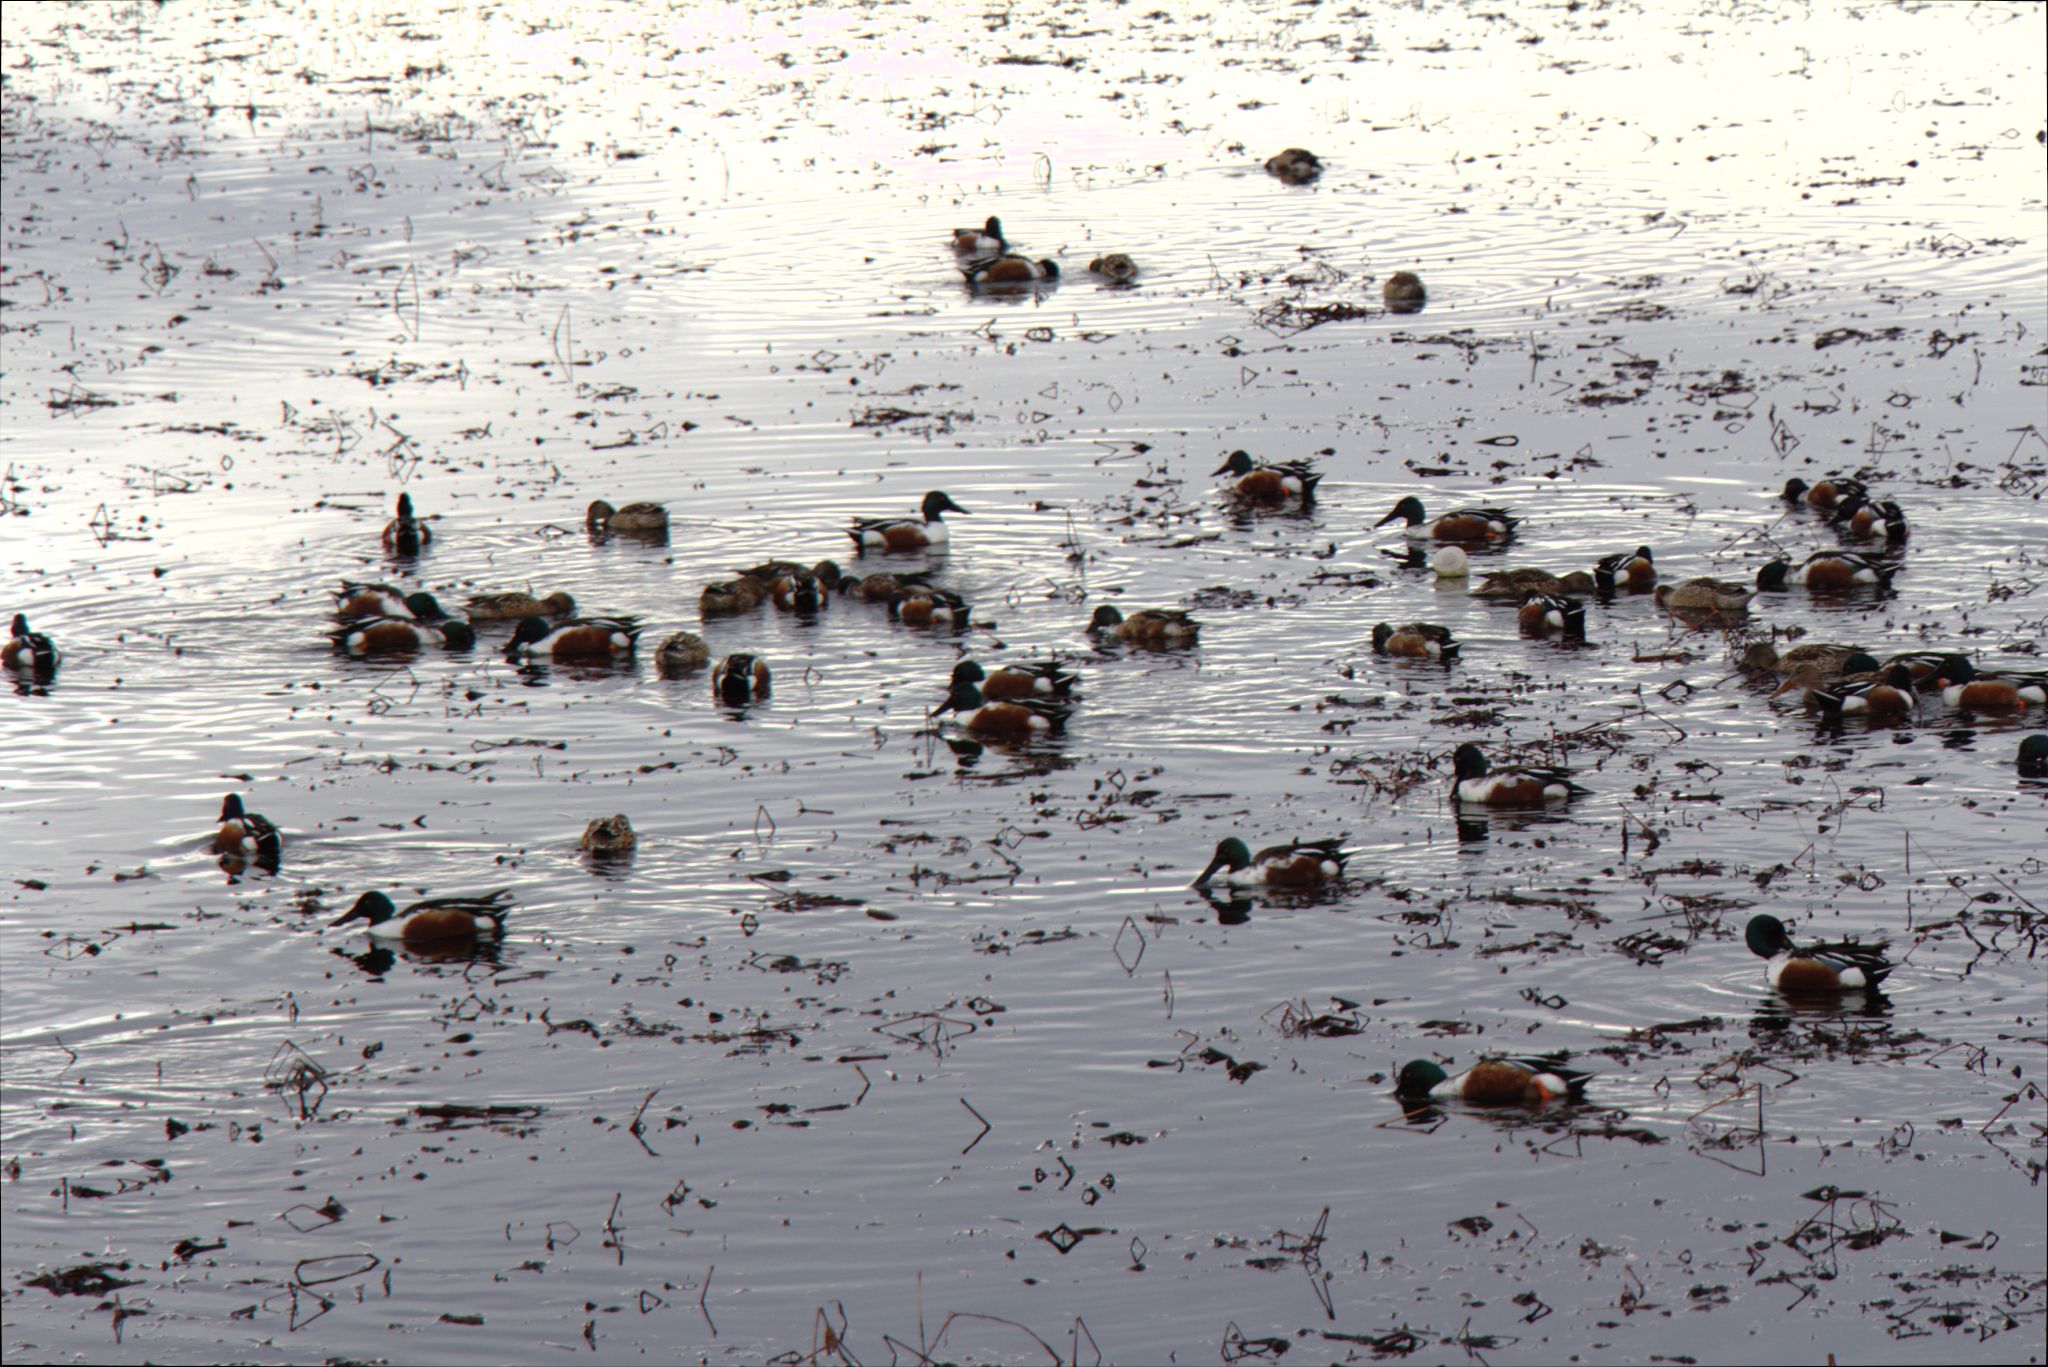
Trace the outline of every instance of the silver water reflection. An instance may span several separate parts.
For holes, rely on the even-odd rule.
[[[1780,1358],[1787,1350],[2002,1360],[2042,1312],[2037,1208],[2041,973],[2020,929],[2038,914],[2044,795],[2012,775],[2022,717],[1827,730],[1737,677],[1716,634],[1675,639],[1644,596],[1594,605],[1586,649],[1520,638],[1512,614],[1405,565],[1381,516],[1402,496],[1514,506],[1525,533],[1477,563],[1568,569],[1649,542],[1666,577],[1736,576],[1833,538],[1775,496],[1787,474],[1868,467],[1916,528],[1896,598],[1773,596],[1758,624],[1890,650],[1945,644],[2021,659],[2040,641],[2040,9],[1631,11],[1016,8],[985,16],[761,7],[583,13],[517,6],[307,16],[262,6],[9,11],[5,43],[6,547],[13,601],[67,653],[55,682],[5,699],[4,1095],[10,1356],[524,1359],[539,1342],[624,1360],[652,1346],[749,1359],[821,1347],[820,1308],[853,1354],[980,1358],[1205,1356],[1301,1335],[1332,1357],[1415,1342],[1422,1355]],[[331,589],[344,577],[467,594],[527,587],[772,661],[774,698],[738,711],[640,664],[518,670],[492,627],[474,650],[355,662],[327,649]],[[767,558],[851,558],[850,519],[907,512],[932,488],[968,507],[936,576],[976,606],[965,634],[905,630],[868,604],[698,621],[698,587]],[[1071,659],[1085,698],[1062,740],[964,756],[926,723],[959,652]],[[1598,1074],[1585,1111],[1405,1117],[1387,1093],[1405,1059],[1574,1048]],[[1907,962],[1868,1011],[1789,1009],[1739,938],[1753,907],[1820,935],[1889,933]],[[512,885],[520,900],[494,958],[429,963],[323,927],[370,887],[408,900]],[[1461,825],[1445,800],[1450,749],[1556,738],[1594,795],[1558,812]],[[1356,878],[1333,896],[1206,898],[1186,885],[1224,833],[1258,844],[1346,833]],[[966,291],[946,234],[993,214],[1062,280],[1006,299]],[[1327,471],[1310,511],[1234,509],[1207,473],[1234,448]],[[286,829],[283,874],[228,881],[205,846],[228,790]],[[1098,603],[1190,607],[1205,628],[1191,653],[1099,646],[1082,629]],[[1374,656],[1373,623],[1444,622],[1467,644],[1453,669]],[[667,502],[668,545],[588,537],[582,511],[593,498]],[[630,862],[593,869],[576,847],[585,821],[621,810],[642,834]],[[377,536],[402,488],[432,521],[431,549],[392,561]],[[91,1262],[132,1285],[74,1298],[20,1280]],[[1403,268],[1429,284],[1421,315],[1381,313],[1378,283]],[[1258,168],[1290,144],[1318,152],[1324,175],[1290,188]],[[1139,260],[1133,288],[1103,288],[1084,266],[1106,250]]]

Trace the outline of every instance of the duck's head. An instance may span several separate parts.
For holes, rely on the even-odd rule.
[[[1459,746],[1454,753],[1454,781],[1460,782],[1485,776],[1490,766],[1483,752],[1476,744],[1468,743]]]
[[[1231,453],[1222,466],[1212,472],[1212,477],[1227,474],[1242,476],[1250,474],[1254,468],[1254,462],[1247,451],[1241,449]]]
[[[1801,477],[1793,476],[1788,479],[1782,490],[1781,497],[1788,502],[1797,501],[1805,496],[1810,487]]]
[[[1777,917],[1767,914],[1759,914],[1752,917],[1748,923],[1745,934],[1746,941],[1753,954],[1768,959],[1791,948],[1791,939],[1786,927]]]
[[[1447,1080],[1447,1074],[1442,1067],[1428,1060],[1414,1060],[1404,1065],[1398,1072],[1396,1086],[1396,1096],[1415,1100],[1428,1097],[1432,1090]]]
[[[945,492],[934,490],[926,494],[922,503],[923,517],[928,521],[938,521],[942,513],[949,511],[967,515],[969,511],[956,504]]]
[[[557,591],[540,600],[540,605],[548,616],[559,617],[567,617],[574,614],[576,607],[573,597],[567,593]]]
[[[231,821],[241,821],[245,815],[244,807],[241,799],[238,794],[230,793],[224,799],[219,820],[224,824]]]
[[[1757,572],[1755,579],[1756,586],[1759,590],[1776,591],[1785,589],[1791,567],[1788,562],[1782,559],[1775,559],[1762,566]]]
[[[1390,623],[1380,622],[1373,628],[1372,639],[1374,650],[1384,653],[1387,641],[1391,639],[1394,629]]]
[[[440,629],[445,645],[452,650],[466,650],[474,648],[476,641],[474,630],[468,622],[456,620],[441,624]]]
[[[392,919],[397,913],[395,906],[388,897],[380,891],[371,890],[363,893],[349,911],[329,924],[329,928],[335,928],[359,919],[374,927]]]
[[[1424,505],[1418,497],[1411,495],[1400,499],[1391,511],[1376,523],[1375,528],[1401,519],[1411,526],[1419,524],[1426,520]]]
[[[520,619],[508,644],[511,648],[544,640],[553,630],[545,619],[536,617]]]
[[[965,683],[978,685],[987,677],[984,668],[975,661],[968,659],[962,659],[955,665],[951,678],[954,685]]]
[[[1089,631],[1099,631],[1113,629],[1123,623],[1124,617],[1114,605],[1104,604],[1096,607],[1089,624]]]
[[[592,530],[602,530],[616,512],[614,506],[604,499],[596,499],[589,504],[586,513],[586,526]]]
[[[2017,766],[2021,774],[2033,777],[2048,776],[2048,733],[2035,733],[2024,738],[2019,748],[2017,759]]]
[[[396,506],[396,516],[401,519],[409,519],[415,516],[412,502],[408,493],[401,493],[398,498]]]
[[[1241,839],[1233,836],[1219,841],[1211,860],[1194,882],[1192,886],[1204,886],[1220,870],[1236,871],[1248,867],[1252,861],[1249,849]]]

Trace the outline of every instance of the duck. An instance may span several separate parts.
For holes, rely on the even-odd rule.
[[[1413,1060],[1402,1067],[1397,1075],[1396,1096],[1406,1102],[1453,1098],[1476,1104],[1541,1104],[1552,1100],[1581,1101],[1592,1074],[1565,1066],[1570,1055],[1560,1053],[1536,1056],[1492,1056],[1480,1059],[1466,1070],[1453,1076],[1432,1060]]]
[[[1406,314],[1420,311],[1427,299],[1426,290],[1419,276],[1412,271],[1395,271],[1388,276],[1382,287],[1383,304],[1390,313]]]
[[[1568,641],[1584,642],[1585,638],[1585,604],[1567,596],[1537,591],[1529,593],[1518,612],[1518,627],[1524,635],[1543,637],[1557,631]]]
[[[915,572],[876,572],[861,576],[843,576],[838,587],[842,593],[865,601],[888,603],[902,591],[929,587],[929,572],[920,570]]]
[[[1698,577],[1673,585],[1657,584],[1653,595],[1655,604],[1672,617],[1696,626],[1746,617],[1757,590],[1743,584],[1706,577]]]
[[[1382,621],[1374,627],[1372,637],[1373,649],[1380,654],[1398,657],[1423,658],[1447,662],[1455,660],[1461,651],[1461,644],[1455,641],[1448,627],[1430,623],[1412,623],[1397,627]]]
[[[1124,253],[1117,252],[1106,254],[1091,260],[1088,266],[1089,271],[1114,284],[1127,284],[1139,274],[1139,267],[1132,257]]]
[[[734,615],[750,611],[759,606],[769,595],[768,587],[760,580],[743,575],[730,580],[707,584],[701,591],[699,601],[700,615],[707,616]]]
[[[627,816],[621,812],[610,817],[593,819],[587,825],[579,841],[579,850],[603,858],[621,856],[632,852],[637,847],[637,837]]]
[[[1493,767],[1477,744],[1465,743],[1454,752],[1453,803],[1505,807],[1539,808],[1567,801],[1591,791],[1572,781],[1572,770],[1555,766],[1523,766]]]
[[[970,731],[1014,739],[1042,736],[1063,730],[1074,707],[1074,700],[1067,696],[1021,695],[995,700],[986,697],[975,681],[956,675],[949,686],[947,696],[928,716],[935,718],[947,711],[958,712],[963,726]]]
[[[1479,586],[1471,591],[1473,596],[1505,601],[1525,602],[1530,593],[1537,592],[1559,595],[1593,592],[1597,586],[1593,576],[1583,571],[1571,571],[1561,577],[1541,569],[1530,567],[1491,571],[1484,575]]]
[[[553,625],[543,618],[528,618],[521,620],[506,648],[507,659],[515,661],[523,656],[570,660],[603,660],[633,655],[641,629],[637,619],[626,617],[583,617],[568,619]]]
[[[586,529],[593,535],[619,534],[636,536],[665,535],[670,527],[668,510],[662,504],[647,501],[631,502],[616,508],[604,499],[596,499],[589,504],[586,513]]]
[[[1967,656],[1958,652],[1929,650],[1900,652],[1891,656],[1880,665],[1872,664],[1864,667],[1874,671],[1900,665],[1905,666],[1913,677],[1916,685],[1922,692],[1939,691],[1946,686],[1950,676],[1960,676],[1965,671],[1970,671],[1974,677],[1974,666]]]
[[[60,654],[48,636],[31,630],[25,614],[17,613],[13,618],[10,637],[0,648],[0,665],[8,669],[48,675],[56,669],[60,661]]]
[[[738,706],[767,697],[771,693],[772,675],[768,662],[755,655],[743,652],[730,654],[720,661],[712,673],[711,682],[713,694],[728,705]]]
[[[1007,252],[1008,246],[999,218],[991,214],[980,228],[957,228],[952,231],[952,247],[956,252],[972,255],[999,255]]]
[[[1299,147],[1284,149],[1266,160],[1263,167],[1268,173],[1288,184],[1299,185],[1313,182],[1320,174],[1324,166],[1315,154]]]
[[[364,891],[348,912],[328,925],[331,930],[360,919],[367,922],[367,932],[372,938],[400,940],[406,948],[417,950],[445,949],[494,942],[502,937],[504,919],[511,908],[513,896],[508,888],[485,893],[425,899],[399,909],[383,891]]]
[[[1858,539],[1872,539],[1882,532],[1888,552],[1898,552],[1911,537],[1903,511],[1896,501],[1873,502],[1866,494],[1859,491],[1840,501],[1831,515],[1831,521],[1840,535]]]
[[[1211,476],[1231,475],[1235,477],[1233,493],[1240,498],[1269,501],[1297,498],[1304,504],[1314,502],[1316,486],[1323,476],[1304,461],[1258,463],[1244,450],[1236,450]]]
[[[1796,567],[1783,559],[1773,560],[1759,569],[1756,579],[1758,589],[1773,591],[1783,590],[1794,579],[1811,589],[1832,590],[1874,585],[1882,591],[1889,591],[1893,578],[1901,566],[1855,552],[1843,551],[1823,551],[1811,554]]]
[[[1867,490],[1861,481],[1842,475],[1829,475],[1811,485],[1801,478],[1794,476],[1788,479],[1781,493],[1781,498],[1788,503],[1797,503],[1803,500],[1810,507],[1825,511],[1833,510],[1840,502],[1852,496],[1867,496]]]
[[[2017,754],[2016,766],[2019,776],[2027,778],[2048,778],[2048,733],[2036,733],[2023,738]]]
[[[1505,540],[1512,537],[1520,519],[1497,507],[1485,506],[1456,509],[1432,521],[1428,519],[1423,503],[1418,497],[1411,495],[1399,500],[1392,511],[1375,524],[1376,528],[1403,518],[1406,523],[1404,534],[1411,540],[1435,539],[1474,542]]]
[[[415,651],[436,642],[451,650],[466,650],[474,647],[476,640],[473,628],[464,620],[426,621],[412,617],[360,616],[346,619],[329,635],[334,648],[353,656]]]
[[[1936,678],[1947,706],[1964,710],[2006,711],[2048,704],[2048,671],[1981,673],[1967,658],[1958,656],[1946,663]]]
[[[1745,672],[1788,676],[1810,667],[1824,682],[1851,671],[1849,661],[1859,658],[1870,662],[1866,665],[1858,663],[1857,670],[1878,668],[1877,662],[1857,646],[1816,642],[1798,644],[1781,653],[1769,641],[1754,641],[1746,646],[1737,659],[1737,667]]]
[[[443,621],[447,616],[431,593],[421,591],[408,594],[390,585],[381,583],[363,583],[344,580],[334,593],[336,616],[344,619],[360,617],[388,617],[426,621]]]
[[[466,600],[465,608],[467,616],[474,622],[512,621],[530,617],[566,618],[574,615],[576,607],[573,597],[565,592],[557,592],[538,598],[527,592],[507,591],[473,595]]]
[[[950,680],[954,685],[964,682],[977,685],[985,697],[992,700],[1032,697],[1066,697],[1072,694],[1078,678],[1057,661],[1005,663],[990,671],[972,659],[962,659],[956,663]]]
[[[857,520],[846,530],[861,554],[870,550],[909,551],[947,544],[950,532],[942,519],[945,512],[968,513],[944,492],[933,489],[923,497],[919,516]]]
[[[957,593],[927,586],[902,589],[889,601],[890,615],[906,625],[948,627],[960,631],[967,626],[972,609]]]
[[[835,561],[827,559],[808,569],[800,569],[776,577],[768,581],[770,600],[780,610],[808,613],[819,611],[829,604],[831,591],[838,586],[844,575]]]
[[[212,843],[213,852],[238,859],[253,860],[275,866],[281,855],[281,833],[273,823],[262,815],[247,812],[239,795],[231,793],[224,797],[219,821],[220,825]]]
[[[702,669],[710,663],[709,647],[700,636],[688,631],[677,631],[662,641],[655,651],[655,662],[660,673],[665,677],[675,677]]]
[[[1140,609],[1126,615],[1112,605],[1105,604],[1097,607],[1087,628],[1091,634],[1106,633],[1126,643],[1155,647],[1170,647],[1194,645],[1201,627],[1182,609]]]
[[[1638,547],[1633,553],[1619,553],[1605,557],[1596,563],[1593,573],[1595,585],[1602,593],[1612,593],[1624,587],[1632,591],[1643,591],[1655,587],[1657,576],[1651,549],[1646,545]]]
[[[1781,992],[1792,993],[1867,990],[1877,988],[1895,968],[1884,955],[1885,943],[1862,944],[1852,942],[1795,946],[1784,923],[1768,913],[1751,917],[1744,936],[1752,953],[1766,959],[1767,984]]]
[[[1845,677],[1829,683],[1816,680],[1807,687],[1807,701],[1829,717],[1862,716],[1877,719],[1911,715],[1916,712],[1919,696],[1910,672],[1902,665],[1895,665],[1878,676]],[[1779,692],[1793,687],[1799,680],[1796,674]]]
[[[1230,886],[1266,885],[1299,888],[1316,886],[1341,879],[1349,854],[1342,849],[1344,836],[1292,842],[1263,849],[1254,854],[1242,839],[1232,836],[1219,841],[1211,859],[1192,886],[1205,887],[1220,871]]]
[[[382,543],[386,550],[402,555],[414,555],[431,542],[431,530],[426,521],[415,516],[413,505],[408,493],[401,493],[397,499],[396,514],[385,526],[382,533]]]
[[[967,285],[972,289],[987,285],[1012,285],[1057,280],[1060,274],[1057,263],[1049,259],[1034,261],[1020,255],[1004,254],[972,263],[963,269]]]

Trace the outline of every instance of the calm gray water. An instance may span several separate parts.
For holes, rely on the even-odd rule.
[[[1395,499],[1507,504],[1527,520],[1503,564],[1566,570],[1647,542],[1668,581],[1837,544],[1822,520],[1776,497],[1787,475],[1862,470],[1914,526],[1895,595],[1770,595],[1751,631],[2039,667],[2045,615],[2043,7],[1105,8],[1044,3],[939,17],[888,8],[577,9],[521,4],[421,13],[393,6],[9,8],[1,87],[6,600],[64,650],[60,672],[0,696],[6,1354],[13,1360],[1243,1361],[2038,1360],[2048,1289],[2042,873],[2048,794],[2012,764],[2040,711],[1828,728],[1732,671],[1724,632],[1675,636],[1645,594],[1591,605],[1587,647],[1520,638],[1512,613],[1401,563]],[[464,596],[527,587],[770,660],[773,698],[739,711],[652,666],[511,668],[494,625],[475,651],[357,662],[330,651],[331,590],[346,577]],[[934,576],[975,605],[965,634],[910,630],[868,604],[700,621],[698,588],[766,558],[847,557],[849,519],[908,511],[931,488],[966,506]],[[1063,739],[975,753],[926,721],[963,649],[981,659],[1065,657],[1084,697]],[[1554,1049],[1597,1073],[1584,1107],[1403,1112],[1389,1094],[1402,1061]],[[493,958],[381,957],[329,922],[369,888],[403,901],[504,887],[519,901]],[[1902,964],[1878,1002],[1791,1004],[1768,990],[1741,930],[1761,910],[1812,936],[1888,936]],[[1324,895],[1209,899],[1187,886],[1224,838],[1346,836],[1352,877]],[[1446,797],[1461,742],[1571,762],[1592,794],[1558,812],[1459,825]],[[966,291],[946,238],[991,214],[1061,281],[1005,298]],[[1236,447],[1326,471],[1307,514],[1234,508],[1209,472]],[[1082,628],[1099,603],[1190,607],[1204,626],[1193,652],[1098,647]],[[229,790],[284,829],[282,870],[226,876],[208,846]],[[1373,623],[1444,622],[1466,643],[1455,669],[1376,657]],[[666,501],[668,545],[584,535],[594,497]],[[434,520],[426,554],[394,561],[377,538],[400,490]],[[629,863],[594,865],[577,848],[586,821],[618,811],[642,837]],[[1291,144],[1325,159],[1319,183],[1285,187],[1259,165]],[[1388,316],[1379,283],[1400,268],[1428,282],[1425,312]],[[1137,257],[1136,285],[1109,288],[1084,269],[1106,250]]]

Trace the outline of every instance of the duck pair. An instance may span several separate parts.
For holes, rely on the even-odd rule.
[[[954,668],[946,698],[928,715],[935,718],[948,711],[956,712],[966,730],[1003,738],[1026,739],[1063,731],[1076,703],[1072,692],[1078,679],[1057,661],[1006,664],[991,672],[973,660],[960,660]]]
[[[1034,261],[1012,252],[998,217],[991,215],[980,229],[964,228],[952,230],[952,247],[967,263],[961,267],[969,288],[987,285],[1014,285],[1058,279],[1058,265],[1050,259]],[[1103,259],[1099,259],[1090,269],[1101,267]],[[1130,275],[1137,273],[1133,264]]]

